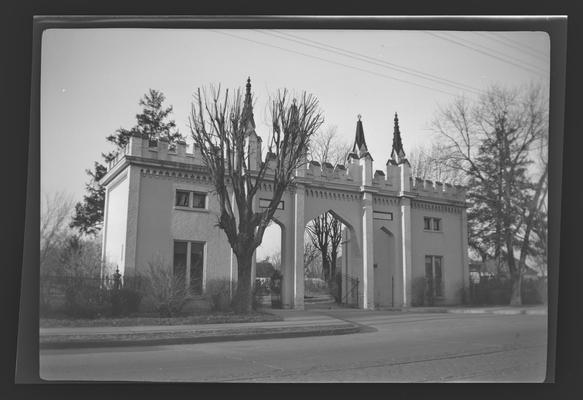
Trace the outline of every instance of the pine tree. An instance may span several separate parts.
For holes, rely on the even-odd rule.
[[[105,164],[113,160],[122,149],[128,144],[130,136],[137,135],[152,141],[163,137],[168,139],[171,146],[183,138],[176,128],[175,121],[168,119],[173,110],[172,106],[164,107],[165,96],[159,91],[151,89],[140,99],[139,105],[143,107],[142,112],[136,115],[136,125],[130,129],[120,128],[114,133],[105,139],[114,145],[114,149],[110,153],[101,154]],[[75,206],[75,214],[69,227],[78,229],[83,234],[96,234],[102,227],[105,196],[105,188],[100,185],[99,181],[107,172],[106,166],[96,161],[93,170],[85,170],[91,179],[86,185],[86,194],[82,202],[78,202]]]
[[[535,87],[513,90],[493,86],[477,102],[472,104],[461,98],[450,106],[441,109],[433,127],[447,139],[451,158],[468,176],[468,201],[471,205],[468,214],[470,246],[479,253],[483,260],[494,259],[498,261],[499,273],[508,275],[512,283],[511,305],[521,305],[522,274],[524,270],[527,256],[535,253],[535,249],[546,236],[546,218],[542,210],[546,200],[548,170],[546,158],[542,156],[540,160],[536,160],[536,150],[545,149],[548,132],[548,103],[545,99],[541,88]]]

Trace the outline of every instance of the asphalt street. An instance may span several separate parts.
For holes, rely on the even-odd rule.
[[[351,310],[327,310],[318,312],[373,328],[370,332],[336,336],[330,336],[139,347],[125,347],[90,349],[42,350],[40,356],[41,378],[48,380],[101,381],[210,382],[543,382],[546,370],[547,315],[443,314],[398,313],[394,312]]]

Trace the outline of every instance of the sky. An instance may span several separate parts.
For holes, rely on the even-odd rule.
[[[244,88],[247,77],[251,78],[255,104],[254,111],[258,134],[265,139],[269,135],[268,108],[269,96],[284,87],[295,93],[310,92],[318,98],[325,120],[323,129],[335,126],[340,140],[353,143],[358,113],[362,116],[366,141],[374,160],[374,169],[383,169],[391,150],[394,112],[397,112],[405,153],[441,139],[429,127],[439,105],[445,105],[462,95],[472,99],[494,84],[512,87],[534,83],[549,86],[550,44],[547,34],[543,32],[388,31],[382,30],[299,30],[109,29],[50,29],[43,32],[41,56],[41,193],[48,194],[63,192],[77,202],[82,199],[88,177],[84,170],[92,168],[94,161],[101,161],[101,153],[113,149],[104,139],[121,127],[130,128],[136,124],[135,115],[140,112],[139,100],[150,88],[162,91],[174,109],[172,116],[182,134],[189,138],[188,117],[195,88],[216,84],[232,89]],[[278,250],[270,231],[258,253],[259,259]]]

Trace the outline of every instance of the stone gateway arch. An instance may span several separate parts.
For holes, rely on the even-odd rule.
[[[465,193],[463,187],[413,178],[403,149],[397,116],[395,113],[392,150],[383,170],[373,170],[373,159],[367,148],[361,116],[357,120],[354,145],[345,165],[320,164],[313,160],[296,170],[295,182],[283,196],[273,221],[281,227],[282,303],[285,308],[304,309],[304,233],[307,222],[328,211],[344,224],[342,243],[342,273],[358,279],[358,306],[367,309],[378,307],[406,307],[424,304],[446,305],[461,304],[469,285],[468,247]],[[186,277],[186,284],[199,293],[204,292],[207,281],[226,277],[233,282],[238,278],[236,260],[225,235],[215,224],[219,208],[207,170],[197,149],[187,153],[186,143],[180,142],[172,149],[164,139],[153,142],[137,137],[131,137],[128,145],[111,164],[101,182],[106,187],[102,254],[104,275],[117,269],[126,276],[142,273],[153,261],[161,268],[167,268]],[[261,162],[274,163],[270,154],[262,155],[262,141],[253,128],[247,136],[249,164],[258,168]],[[255,200],[255,207],[259,209],[270,200],[271,189],[268,171]]]

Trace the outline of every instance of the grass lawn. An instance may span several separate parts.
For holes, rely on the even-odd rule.
[[[118,318],[75,319],[65,318],[41,318],[39,322],[39,328],[45,328],[68,327],[90,327],[113,326],[149,326],[172,325],[190,325],[205,324],[228,323],[257,322],[282,321],[283,317],[266,312],[255,311],[250,314],[243,315],[231,313],[209,313],[187,316],[182,316],[163,318],[156,315],[143,315]]]

